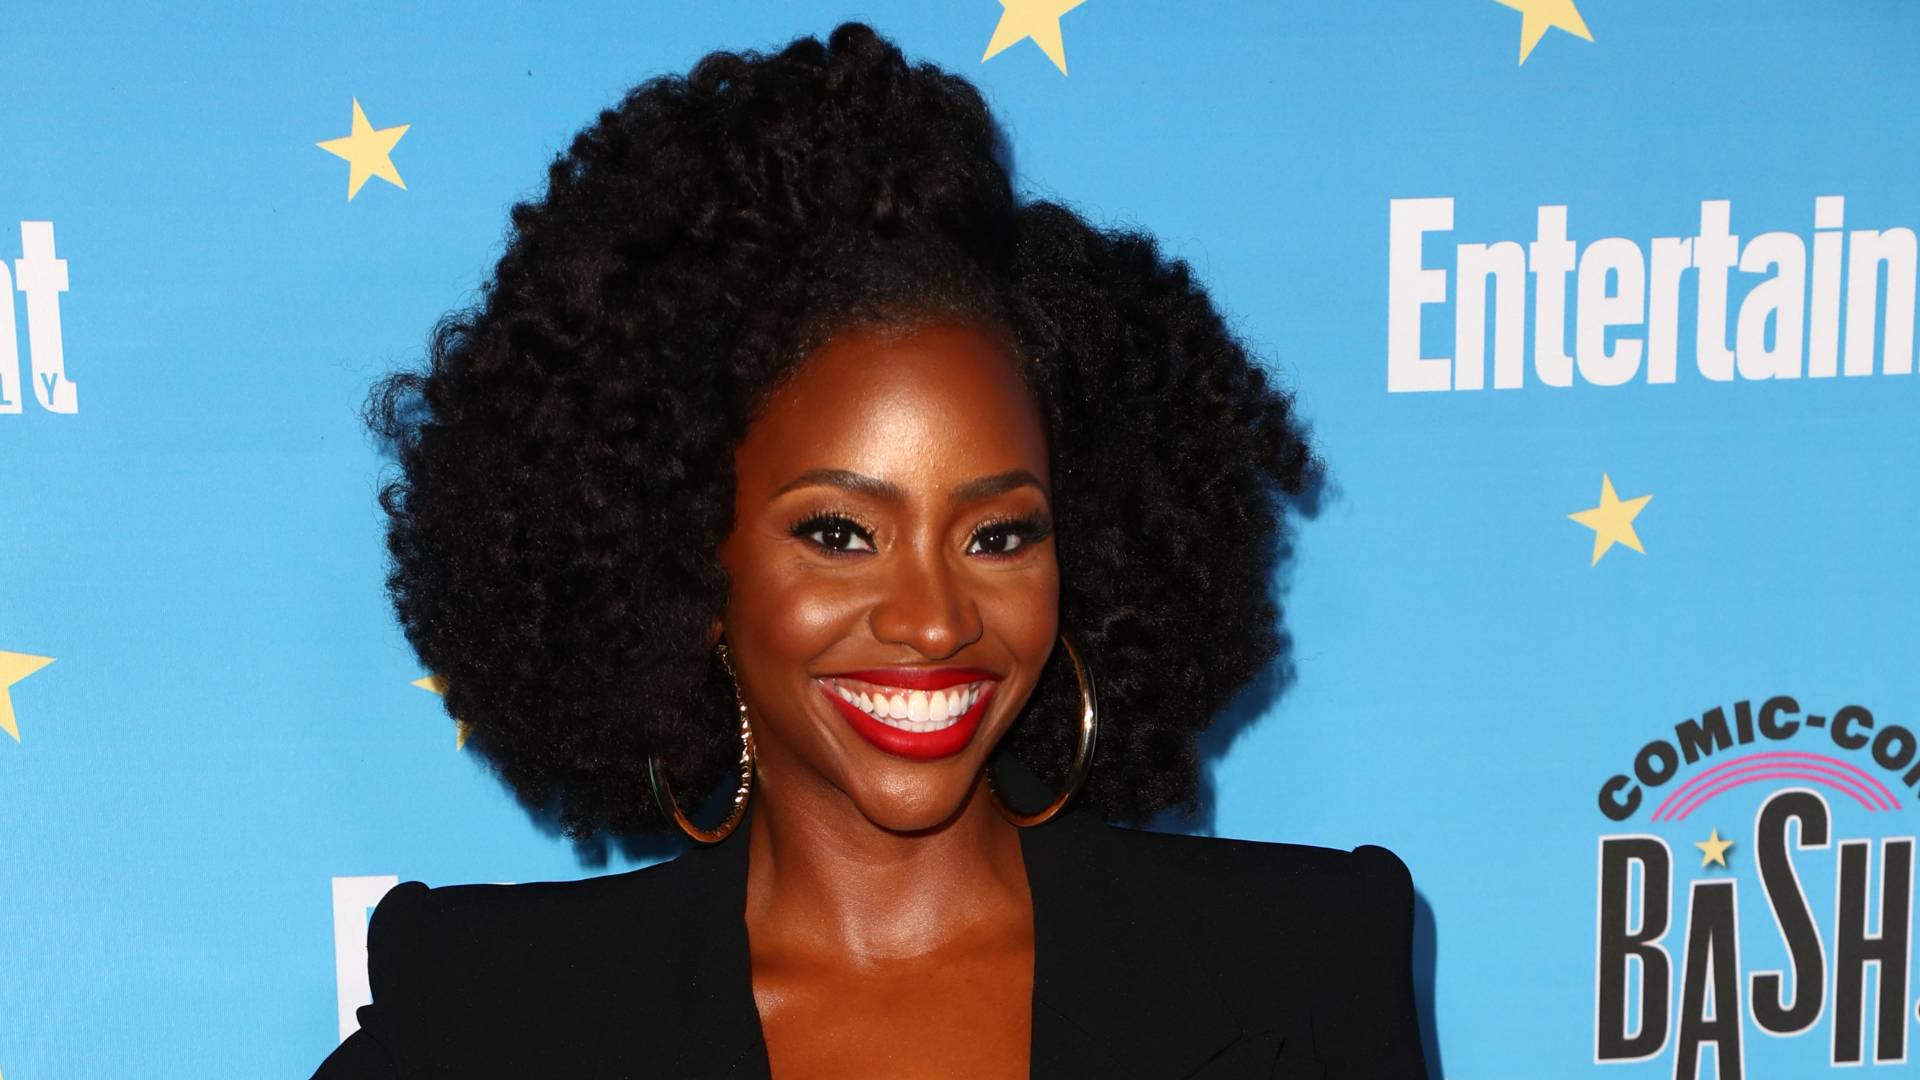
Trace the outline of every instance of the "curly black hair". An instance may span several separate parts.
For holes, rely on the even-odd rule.
[[[1000,131],[973,85],[928,63],[913,64],[868,26],[850,23],[770,52],[712,52],[683,76],[644,81],[578,135],[550,167],[545,195],[513,206],[506,248],[475,306],[444,316],[431,335],[425,369],[388,374],[373,387],[364,418],[400,466],[379,492],[388,521],[388,591],[408,641],[445,684],[445,706],[523,800],[555,811],[571,836],[648,833],[665,824],[647,793],[647,756],[656,754],[682,791],[713,790],[738,762],[730,689],[706,642],[729,586],[715,552],[732,525],[733,450],[766,395],[829,335],[855,326],[961,316],[992,325],[1015,343],[1051,431],[1062,625],[1099,675],[1103,718],[1099,751],[1081,797],[1111,822],[1138,823],[1169,807],[1195,808],[1197,734],[1281,649],[1274,581],[1289,494],[1302,494],[1320,470],[1288,395],[1272,386],[1184,265],[1139,232],[1101,230],[1061,204],[1015,199]],[[1051,782],[1062,781],[1073,753],[1077,692],[1070,668],[1058,654],[1003,746]]]

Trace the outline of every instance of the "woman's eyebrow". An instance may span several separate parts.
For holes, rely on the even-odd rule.
[[[888,481],[849,470],[825,468],[808,470],[774,492],[776,497],[801,488],[813,486],[827,486],[839,488],[883,501],[898,503],[905,501],[905,495],[899,487]]]
[[[807,470],[777,490],[775,496],[810,486],[826,486],[838,488],[886,502],[901,503],[907,499],[900,487],[886,480],[845,469],[822,468]],[[973,501],[997,496],[1024,486],[1030,486],[1051,497],[1045,486],[1034,473],[1026,469],[1016,469],[963,482],[953,489],[953,496],[960,501]]]
[[[1039,490],[1044,497],[1051,495],[1035,474],[1025,469],[1015,469],[1001,473],[970,480],[956,487],[953,492],[954,497],[962,501],[973,501],[1000,495],[1024,486],[1031,486]]]

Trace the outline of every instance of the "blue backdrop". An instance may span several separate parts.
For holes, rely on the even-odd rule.
[[[508,204],[537,190],[551,155],[627,86],[719,47],[771,46],[854,15],[983,86],[1007,127],[1024,189],[1157,234],[1196,267],[1242,332],[1297,394],[1334,476],[1286,586],[1298,678],[1265,716],[1239,712],[1211,743],[1212,814],[1186,827],[1251,838],[1394,848],[1417,880],[1421,979],[1436,1077],[1798,1077],[1914,1057],[1912,836],[1920,795],[1915,530],[1920,523],[1920,380],[1914,377],[1920,7],[1892,0],[1695,5],[1638,0],[1070,1],[675,3],[207,5],[194,16],[147,4],[14,5],[0,21],[0,419],[0,1077],[304,1077],[341,1036],[364,992],[364,913],[392,881],[521,881],[626,869],[626,854],[571,846],[525,812],[458,739],[384,604],[374,453],[354,412],[378,372],[417,360],[434,317],[469,300],[499,249]]]

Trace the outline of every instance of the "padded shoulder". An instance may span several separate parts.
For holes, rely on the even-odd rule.
[[[1181,894],[1182,899],[1208,907],[1234,907],[1254,901],[1269,920],[1280,916],[1324,930],[1334,923],[1394,922],[1404,913],[1410,926],[1413,892],[1410,872],[1394,852],[1376,845],[1363,845],[1351,851],[1307,845],[1150,832],[1115,827],[1113,831],[1165,888]]]
[[[1123,846],[1131,849],[1167,903],[1192,915],[1179,921],[1185,935],[1200,950],[1228,996],[1252,1012],[1303,1006],[1311,1013],[1315,1047],[1331,1076],[1425,1078],[1412,978],[1413,884],[1406,864],[1388,848],[1365,844],[1351,851],[1304,845],[1156,833],[1115,828]]]
[[[623,930],[653,924],[649,916],[671,863],[622,874],[575,881],[503,885],[466,885],[432,888],[413,880],[391,889],[374,910],[368,930],[368,973],[374,1001],[357,1012],[361,1027],[322,1066],[315,1080],[366,1080],[447,1075],[492,1075],[538,1049],[527,1036],[538,1033],[542,1045],[598,1030],[602,1005],[596,992],[631,955],[615,946]],[[526,1062],[537,1075],[540,1061]]]

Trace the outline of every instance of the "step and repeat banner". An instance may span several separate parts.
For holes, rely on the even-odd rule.
[[[569,842],[472,755],[390,618],[375,492],[384,464],[356,416],[376,375],[420,360],[434,318],[471,300],[499,251],[510,204],[538,192],[551,156],[628,86],[721,47],[770,47],[855,16],[983,87],[1006,128],[1023,189],[1156,234],[1197,272],[1309,418],[1332,480],[1302,520],[1284,589],[1292,666],[1210,732],[1206,813],[1160,827],[1329,846],[1389,845],[1416,878],[1418,986],[1435,1077],[1794,1078],[1920,1068],[1914,872],[1920,816],[1920,404],[1915,332],[1920,184],[1920,5],[1884,0],[1677,4],[1660,0],[985,0],[653,3],[18,5],[0,23],[0,692],[0,1078],[305,1076],[355,1023],[368,910],[394,882],[530,881],[624,871],[672,849]]]

